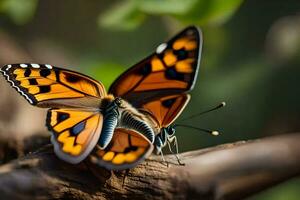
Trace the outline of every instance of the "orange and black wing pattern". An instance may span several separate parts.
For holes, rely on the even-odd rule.
[[[94,151],[90,157],[92,162],[106,168],[110,170],[121,170],[133,168],[141,162],[151,154],[153,150],[153,146],[149,140],[141,134],[138,133],[132,130],[117,128],[114,133],[113,137],[108,147],[102,150],[96,146]]]
[[[181,113],[188,103],[190,99],[190,95],[188,94],[182,93],[184,94],[166,96],[153,101],[151,101],[147,103],[142,106],[145,111],[150,114],[153,118],[157,120],[158,125],[161,127],[167,127],[174,122]]]
[[[52,133],[51,141],[54,146],[54,150],[57,156],[63,160],[74,164],[80,162],[88,156],[95,146],[99,138],[102,128],[103,118],[102,113],[88,110],[70,109],[49,109],[47,116],[46,125]]]
[[[127,100],[136,107],[138,107],[143,104],[159,97],[183,93],[192,89],[195,83],[199,67],[202,44],[202,38],[201,31],[195,27],[188,27],[166,43],[162,43],[157,47],[156,52],[140,62],[121,75],[112,85],[108,91],[116,96],[121,97]]]
[[[13,64],[2,67],[1,71],[7,79],[17,91],[25,97],[29,103],[42,107],[58,107],[61,105],[70,106],[78,107],[82,104],[85,105],[84,99],[92,101],[100,98],[106,95],[104,87],[101,83],[89,77],[79,73],[45,64]]]

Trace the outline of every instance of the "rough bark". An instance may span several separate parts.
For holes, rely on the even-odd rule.
[[[78,165],[71,165],[59,160],[54,154],[51,145],[46,145],[35,152],[0,166],[0,193],[2,199],[45,199],[49,198],[54,199],[64,198],[71,199],[194,199],[241,199],[300,174],[300,134],[288,134],[251,141],[228,144],[181,154],[180,157],[186,166],[179,166],[172,155],[166,156],[169,166],[161,162],[160,156],[153,156],[135,168],[128,171],[112,172],[92,165],[88,160]]]

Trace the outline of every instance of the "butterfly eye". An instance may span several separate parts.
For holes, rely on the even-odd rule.
[[[115,100],[115,103],[120,107],[122,107],[123,103],[123,100],[121,98],[117,97]]]
[[[175,133],[175,128],[171,126],[170,126],[166,128],[167,133],[169,136],[173,136]]]
[[[170,131],[170,134],[173,135],[174,135],[176,131],[174,127],[172,127]]]

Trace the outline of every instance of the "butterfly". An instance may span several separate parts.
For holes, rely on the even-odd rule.
[[[186,28],[166,43],[159,44],[154,53],[132,67],[115,80],[107,92],[102,83],[80,73],[46,64],[9,64],[1,68],[1,72],[16,90],[32,105],[44,108],[49,108],[46,119],[46,125],[51,132],[51,141],[54,146],[54,152],[61,159],[67,162],[75,164],[81,162],[90,155],[91,161],[108,169],[117,170],[132,168],[141,162],[151,154],[154,148],[159,152],[168,143],[176,139],[174,129],[171,125],[185,108],[190,98],[188,92],[194,87],[198,73],[202,44],[202,32],[196,27],[192,26]]]

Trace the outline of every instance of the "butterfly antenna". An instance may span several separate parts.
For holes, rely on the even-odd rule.
[[[199,112],[201,113],[194,114],[188,117],[181,120],[180,121],[180,122],[188,120],[198,116],[202,115],[206,113],[208,113],[215,110],[219,109],[226,106],[226,103],[225,102],[221,102],[218,106],[215,107],[205,111]]]
[[[221,134],[217,131],[215,130],[210,130],[201,128],[188,125],[181,124],[177,124],[175,125],[174,126],[174,127],[178,127],[179,126],[183,127],[190,128],[204,132],[208,133],[214,136],[217,136]]]

